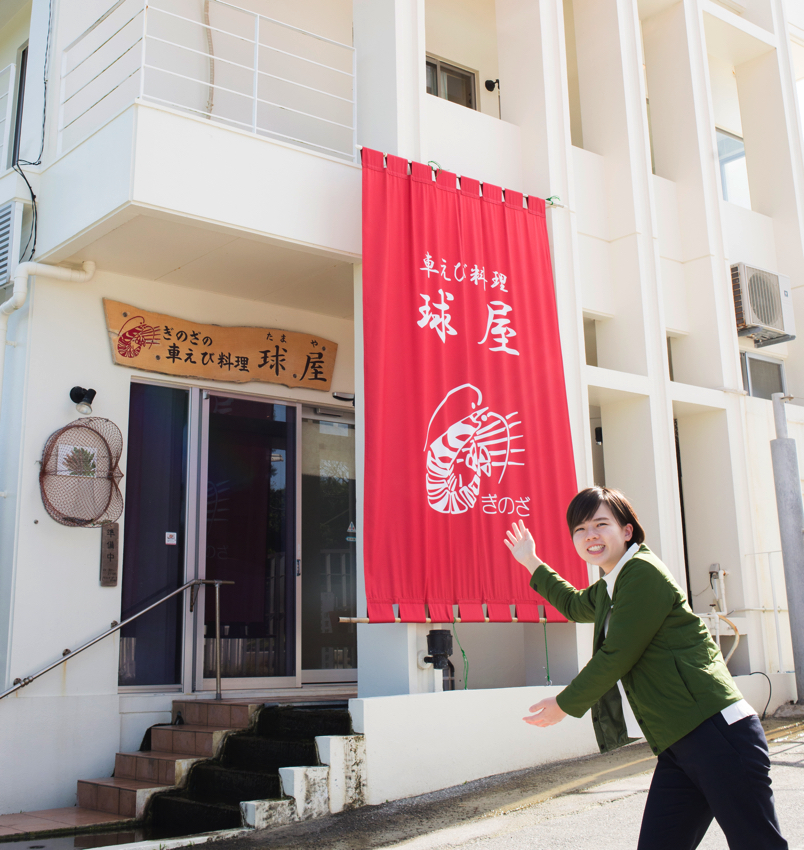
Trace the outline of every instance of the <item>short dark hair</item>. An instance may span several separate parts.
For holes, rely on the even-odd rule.
[[[581,491],[573,498],[568,507],[566,517],[571,536],[577,527],[592,518],[601,504],[606,504],[621,527],[631,524],[633,528],[633,533],[631,539],[633,543],[642,544],[645,539],[645,532],[639,521],[635,510],[625,495],[620,491],[600,486],[594,486]]]

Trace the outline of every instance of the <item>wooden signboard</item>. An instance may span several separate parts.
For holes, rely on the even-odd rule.
[[[100,573],[100,586],[105,587],[116,587],[118,583],[120,538],[119,533],[119,523],[105,523],[101,527],[101,550]]]
[[[104,299],[105,314],[115,364],[174,376],[193,377],[238,383],[256,381],[329,391],[337,352],[337,344],[319,336],[273,328],[231,327],[204,324],[139,309],[130,305]]]

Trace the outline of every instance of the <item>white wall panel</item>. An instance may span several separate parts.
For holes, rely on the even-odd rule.
[[[690,329],[688,313],[688,303],[683,265],[676,261],[661,257],[661,274],[662,292],[664,304],[664,319],[666,330],[685,335]]]
[[[575,179],[575,198],[577,228],[579,233],[607,240],[609,239],[609,226],[605,163],[604,158],[597,154],[573,146],[572,151],[572,162]]]
[[[582,305],[585,312],[601,316],[609,317],[614,314],[615,308],[611,277],[611,261],[610,242],[579,234],[578,239],[579,274],[581,282]]]
[[[444,169],[517,191],[524,191],[520,127],[431,95],[425,95],[423,103],[422,128],[422,161],[436,160]]]
[[[777,273],[786,273],[778,267],[773,219],[762,214],[725,201],[721,206],[725,228],[727,258],[730,263],[742,262]]]

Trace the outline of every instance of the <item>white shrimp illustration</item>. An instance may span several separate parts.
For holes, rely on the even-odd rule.
[[[508,467],[525,465],[511,459],[511,455],[524,452],[524,448],[512,448],[512,443],[523,435],[512,435],[512,429],[522,422],[511,420],[519,414],[515,411],[504,416],[483,405],[483,397],[479,388],[467,383],[450,390],[437,407],[429,423],[424,448],[427,452],[426,467],[426,482],[428,502],[431,508],[441,513],[452,514],[464,513],[475,506],[479,495],[483,476],[490,477],[494,468],[500,468],[498,483],[502,480]],[[475,401],[471,402],[471,412],[449,425],[445,431],[431,441],[430,430],[436,417],[450,398],[463,391],[474,392]]]

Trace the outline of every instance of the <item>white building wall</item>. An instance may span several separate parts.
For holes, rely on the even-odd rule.
[[[117,423],[127,446],[129,387],[133,377],[188,386],[195,382],[155,375],[113,365],[103,310],[102,298],[128,302],[146,309],[213,324],[267,326],[320,334],[340,345],[332,384],[344,392],[353,392],[353,322],[328,316],[100,271],[89,284],[64,284],[40,278],[33,287],[25,313],[16,318],[21,327],[11,338],[21,343],[12,352],[25,358],[26,387],[21,422],[19,489],[3,501],[3,522],[15,514],[13,559],[3,564],[3,575],[11,602],[6,681],[28,675],[60,658],[63,648],[73,649],[109,628],[111,621],[120,619],[121,587],[99,587],[100,530],[60,526],[46,514],[38,489],[38,465],[46,439],[53,431],[78,417],[68,394],[72,385],[90,386],[98,391],[92,413]],[[159,720],[171,696],[163,696],[153,709],[121,725],[117,680],[118,639],[114,635],[0,703],[0,712],[9,719],[0,727],[0,751],[18,768],[4,777],[0,786],[0,808],[5,812],[74,805],[76,779],[109,776],[121,744],[136,749],[147,726]],[[254,383],[245,385],[221,382],[215,387],[279,399],[321,404],[323,394],[310,390],[293,391],[280,385]],[[126,473],[125,452],[120,467]],[[125,476],[120,486],[125,497]]]

